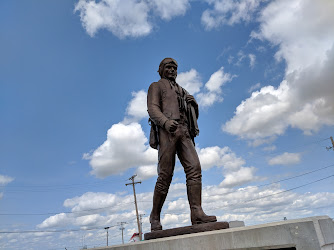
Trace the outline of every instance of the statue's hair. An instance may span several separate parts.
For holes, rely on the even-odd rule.
[[[177,67],[178,65],[175,59],[171,58],[164,58],[161,62],[159,66],[158,72],[160,76],[161,77],[162,77],[164,66],[168,63],[172,63],[176,65]]]

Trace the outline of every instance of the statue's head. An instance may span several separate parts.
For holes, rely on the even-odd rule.
[[[170,80],[175,81],[175,80],[177,76],[177,69],[178,65],[175,59],[171,58],[166,58],[162,60],[159,66],[159,67],[158,71],[161,78],[165,78]]]

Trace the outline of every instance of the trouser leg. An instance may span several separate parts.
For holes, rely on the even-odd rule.
[[[199,159],[193,143],[190,137],[188,130],[188,129],[185,125],[181,127],[183,135],[181,141],[180,139],[177,145],[177,153],[180,161],[184,169],[184,171],[186,175],[186,180],[187,186],[198,184],[201,184],[201,180],[202,176],[201,171],[201,167]]]
[[[158,177],[154,191],[152,213],[151,211],[150,219],[151,227],[151,231],[162,230],[162,227],[160,221],[160,216],[161,210],[167,195],[170,184],[172,180],[173,173],[175,164],[175,154],[176,150],[175,145],[175,141],[170,139],[168,134],[164,129],[160,129],[159,135],[160,143],[159,141],[158,162]]]
[[[188,199],[190,207],[191,213],[191,218],[192,224],[199,224],[204,223],[213,222],[217,221],[216,216],[207,216],[203,211],[201,204],[202,195],[201,168],[198,156],[192,141],[191,140],[187,129],[185,126],[184,131],[184,136],[178,145],[177,150],[178,155],[182,165],[183,165],[187,180],[187,189]]]

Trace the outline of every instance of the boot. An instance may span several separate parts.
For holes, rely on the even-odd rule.
[[[187,190],[188,198],[189,203],[191,212],[191,219],[192,225],[196,224],[200,224],[212,222],[216,222],[217,220],[216,216],[209,216],[205,214],[201,206],[201,197],[202,185],[200,184],[197,184],[193,185],[187,186]]]
[[[150,215],[151,231],[155,231],[162,230],[162,226],[160,222],[160,216],[161,210],[167,195],[167,193],[165,194],[161,193],[155,188],[154,192],[153,201],[153,207]]]

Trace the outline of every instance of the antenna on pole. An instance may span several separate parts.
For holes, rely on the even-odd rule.
[[[125,228],[123,225],[127,223],[125,222],[120,222],[120,228],[119,228],[122,232],[122,244],[124,244],[124,237],[123,232]]]
[[[140,180],[139,182],[134,182],[134,178],[138,175],[134,175],[128,179],[132,181],[133,182],[125,184],[126,186],[131,185],[132,185],[133,189],[134,196],[134,200],[136,212],[137,221],[139,236],[140,242],[142,239],[142,235],[139,219],[137,203],[136,198],[135,188],[135,184],[141,184]]]

